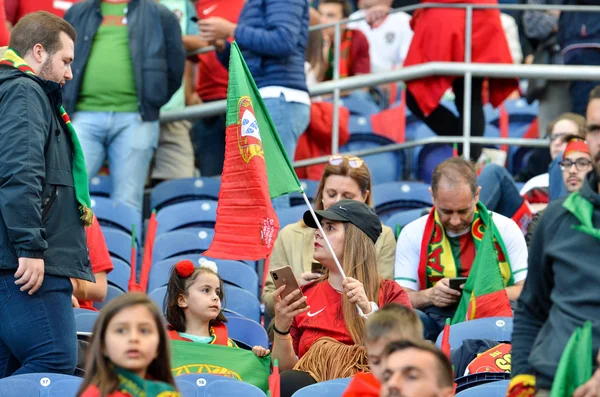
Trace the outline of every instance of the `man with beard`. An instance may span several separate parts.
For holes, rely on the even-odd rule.
[[[536,389],[536,396],[548,396],[560,357],[572,333],[586,321],[598,318],[600,303],[597,287],[600,282],[600,272],[597,267],[600,256],[600,196],[599,192],[600,166],[600,97],[594,97],[592,93],[587,110],[588,131],[586,138],[595,170],[587,174],[580,189],[571,193],[567,198],[552,202],[544,212],[534,233],[530,247],[529,266],[530,272],[521,295],[515,317],[512,345],[512,378],[508,394],[518,396],[526,389]],[[600,391],[600,376],[597,372],[591,380],[574,392],[573,397],[596,397]],[[600,327],[597,321],[593,321],[593,336],[592,345],[595,356],[600,346]]]
[[[94,282],[89,262],[84,226],[89,226],[92,221],[85,163],[78,138],[61,103],[61,86],[72,77],[71,66],[74,56],[75,29],[65,21],[47,12],[36,12],[23,17],[13,28],[8,49],[0,61],[0,319],[0,377],[26,373],[52,372],[70,374],[74,372],[77,356],[77,343],[72,301],[73,287],[70,278]]]

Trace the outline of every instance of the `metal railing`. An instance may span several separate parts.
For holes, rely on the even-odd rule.
[[[339,151],[339,108],[341,91],[370,87],[393,82],[406,81],[432,76],[464,76],[463,136],[435,137],[351,152],[355,155],[362,156],[400,150],[412,147],[436,143],[463,143],[463,152],[467,159],[470,155],[471,144],[511,145],[541,147],[548,146],[546,139],[487,138],[471,136],[471,106],[472,102],[471,91],[473,77],[514,78],[532,78],[554,80],[600,80],[600,68],[595,66],[529,65],[471,63],[472,22],[474,10],[485,9],[527,10],[538,11],[556,10],[571,12],[600,12],[600,6],[497,4],[465,4],[422,3],[394,9],[390,13],[430,8],[465,9],[465,52],[464,63],[450,62],[433,62],[407,67],[393,71],[357,76],[340,79],[339,65],[341,41],[341,26],[351,22],[357,22],[365,18],[349,19],[310,27],[311,31],[334,27],[334,60],[333,80],[321,83],[309,88],[309,95],[315,96],[333,93],[333,103],[334,107],[331,148],[333,155]],[[199,105],[191,106],[181,110],[161,112],[161,122],[208,117],[224,113],[226,109],[226,100],[220,100]],[[307,166],[327,162],[328,156],[321,157],[294,162],[295,167]],[[214,48],[206,48],[199,52],[207,52]]]

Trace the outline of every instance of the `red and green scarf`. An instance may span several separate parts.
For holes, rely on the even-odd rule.
[[[577,191],[568,196],[563,203],[563,207],[575,216],[582,224],[571,226],[576,230],[585,233],[598,239],[600,239],[600,229],[594,227],[592,220],[594,209],[594,207],[592,203],[581,196]]]
[[[179,397],[181,396],[174,387],[167,383],[163,382],[144,379],[127,370],[115,366],[115,373],[117,374],[119,381],[118,392],[125,396],[138,397]]]
[[[69,134],[73,150],[73,156],[72,173],[76,198],[79,205],[79,209],[84,226],[91,226],[93,218],[93,214],[91,210],[91,201],[89,193],[88,178],[83,151],[76,133],[68,115],[62,105],[60,108],[61,117]],[[9,48],[5,53],[3,58],[0,60],[0,64],[9,65],[16,68],[24,73],[36,75],[33,69],[19,56],[17,52]]]
[[[353,35],[352,30],[347,29],[343,35],[340,45],[340,61],[339,66],[340,78],[350,77],[351,55],[350,57],[352,42],[352,37]],[[328,61],[329,67],[326,72],[325,77],[326,80],[333,80],[334,60],[334,50],[333,45],[329,52]]]
[[[453,278],[461,276],[458,272],[457,261],[452,252],[451,244],[439,219],[435,206],[431,211],[427,220],[421,247],[421,254],[418,271],[421,290],[429,288],[442,278]],[[480,254],[479,248],[484,234],[488,227],[492,227],[493,237],[498,257],[489,259],[496,262],[500,269],[505,286],[510,286],[514,284],[513,276],[507,252],[502,239],[488,211],[480,201],[476,207],[471,229],[471,235],[475,245],[476,253],[472,263],[485,258],[479,258]],[[472,264],[461,264],[464,266]]]

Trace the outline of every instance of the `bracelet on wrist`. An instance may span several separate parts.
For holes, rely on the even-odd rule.
[[[276,325],[273,325],[273,330],[276,334],[283,335],[289,335],[290,333],[290,329],[288,329],[288,330],[284,332],[279,330],[274,326]]]

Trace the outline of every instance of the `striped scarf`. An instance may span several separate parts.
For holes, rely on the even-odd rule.
[[[346,30],[342,38],[340,45],[340,60],[339,66],[340,78],[345,78],[350,76],[350,69],[352,64],[351,55],[350,57],[351,51],[353,33],[352,30]],[[334,50],[333,45],[329,52],[328,59],[329,67],[325,75],[325,80],[333,80],[334,62]]]
[[[93,218],[93,214],[91,208],[91,201],[89,193],[88,178],[83,151],[75,130],[65,109],[60,105],[61,120],[64,122],[64,126],[68,132],[72,144],[73,154],[73,159],[72,170],[75,194],[79,207],[81,218],[85,227],[91,226]],[[9,48],[5,53],[3,58],[0,61],[0,65],[8,65],[16,68],[24,73],[35,75],[33,69],[19,56],[17,52]]]

